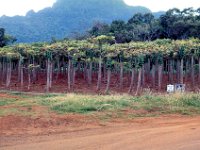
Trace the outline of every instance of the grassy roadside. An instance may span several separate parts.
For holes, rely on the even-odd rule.
[[[165,114],[172,114],[193,115],[200,114],[200,94],[196,94],[190,93],[185,94],[161,95],[144,95],[139,97],[135,97],[128,95],[90,95],[68,94],[50,94],[48,95],[44,94],[36,95],[14,92],[9,93],[3,93],[8,96],[0,96],[0,116],[4,116],[12,114],[25,115],[37,115],[32,110],[32,106],[39,107],[45,107],[48,111],[55,112],[59,114],[66,114],[70,113],[79,114],[88,114],[86,115],[95,114],[99,114],[104,113],[117,115],[118,117],[123,116],[133,117],[138,116],[147,116]]]

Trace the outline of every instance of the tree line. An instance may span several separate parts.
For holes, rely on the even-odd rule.
[[[9,44],[13,44],[17,39],[14,37],[10,35],[6,34],[5,33],[5,29],[4,28],[0,28],[0,47],[3,47]]]
[[[149,13],[145,14],[141,14],[141,13],[136,14],[132,17],[126,22],[122,20],[115,20],[110,24],[103,23],[99,22],[96,22],[92,28],[88,31],[89,35],[88,36],[110,35],[115,37],[116,42],[119,43],[128,43],[132,41],[152,41],[158,39],[171,39],[173,40],[195,38],[200,38],[200,8],[198,9],[189,8],[182,10],[182,11],[176,8],[169,10],[158,18],[155,18],[153,14]]]

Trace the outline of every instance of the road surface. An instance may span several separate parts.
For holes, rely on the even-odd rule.
[[[40,135],[19,135],[11,137],[1,137],[1,143],[0,149],[3,150],[200,150],[200,117],[177,117],[173,118],[167,117],[161,117],[154,119],[145,118],[132,121],[127,123],[113,123],[110,125],[98,128],[92,129],[86,129],[79,131],[68,132],[62,133],[44,134]]]

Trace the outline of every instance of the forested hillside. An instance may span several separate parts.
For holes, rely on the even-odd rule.
[[[140,13],[146,13],[151,11],[147,8],[141,7],[134,7],[126,5],[122,0],[76,0],[76,2],[73,0],[57,0],[57,1],[52,8],[46,8],[36,13],[33,11],[29,11],[26,16],[20,16],[10,17],[2,16],[0,19],[0,27],[5,28],[6,32],[11,35],[17,37],[17,42],[31,42],[46,41],[50,41],[52,37],[58,38],[63,38],[67,36],[72,36],[76,32],[81,32],[86,30],[92,26],[95,21],[99,21],[107,23],[111,23],[112,21],[117,19],[121,19],[125,21],[129,18],[133,16],[133,14]]]

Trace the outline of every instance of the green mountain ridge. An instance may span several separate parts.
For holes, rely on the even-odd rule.
[[[15,36],[18,40],[18,42],[35,42],[50,41],[52,37],[60,39],[72,35],[73,32],[81,32],[85,31],[90,28],[95,21],[99,21],[109,23],[116,19],[121,19],[126,21],[136,13],[145,13],[152,12],[147,8],[138,6],[136,7],[126,5],[123,0],[75,0],[77,1],[71,0],[57,0],[57,2],[51,7],[46,8],[36,13],[32,10],[27,12],[26,16],[18,16],[10,17],[4,16],[0,17],[0,27],[5,28],[7,33]]]

